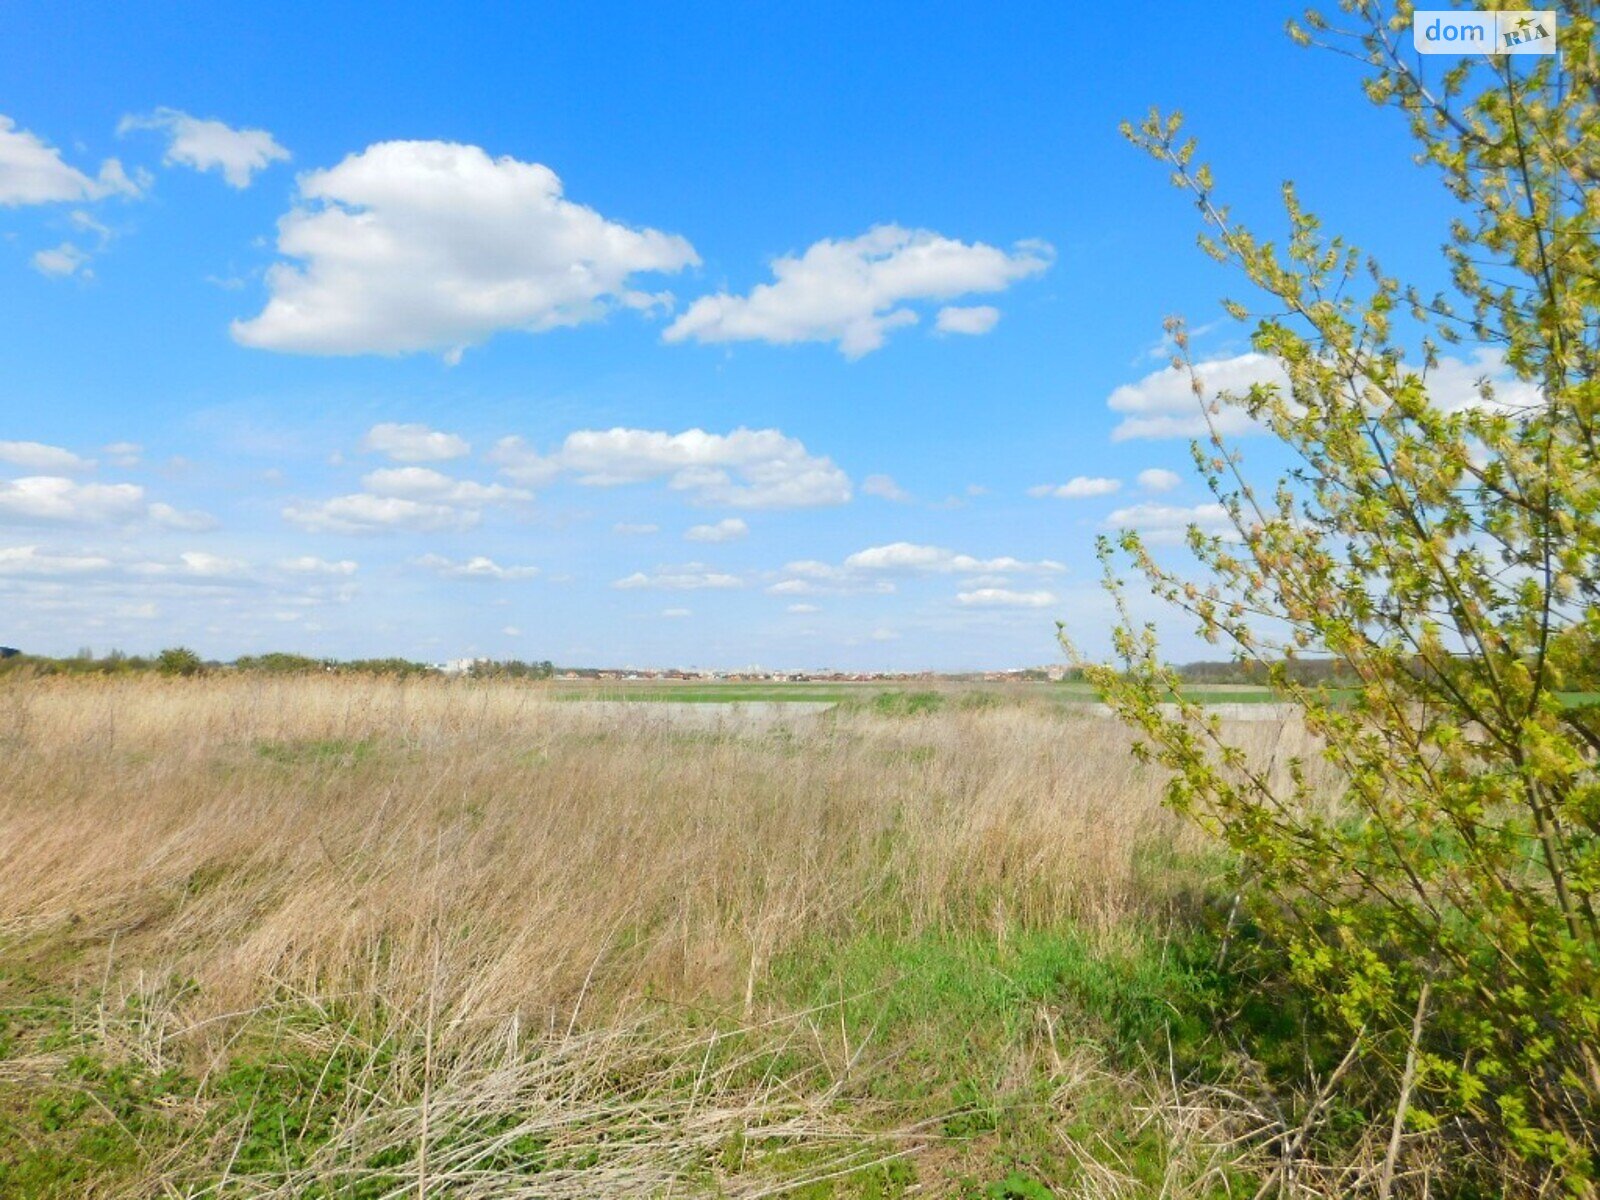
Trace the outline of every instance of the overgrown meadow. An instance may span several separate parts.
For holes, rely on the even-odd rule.
[[[1292,1055],[1293,1014],[1242,994],[1230,967],[1228,866],[1202,832],[1162,809],[1160,774],[1129,756],[1129,733],[1093,710],[976,691],[845,704],[823,714],[760,710],[687,726],[661,705],[566,705],[537,684],[236,674],[193,678],[9,678],[0,696],[0,1193],[17,1196],[1227,1196],[1279,1185],[1295,1131],[1229,1030],[1273,1031]],[[1371,1149],[1358,1129],[1319,1157],[1301,1136],[1296,1190],[1336,1195]],[[1307,750],[1298,726],[1260,719],[1232,729],[1266,771]]]

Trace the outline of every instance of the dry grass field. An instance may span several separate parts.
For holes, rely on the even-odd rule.
[[[0,1193],[9,1196],[978,1196],[1250,1194],[1280,1130],[1218,1077],[1178,1079],[1171,1054],[1206,977],[1191,948],[1220,866],[1200,835],[1160,808],[1160,779],[1134,761],[1117,723],[1058,707],[969,698],[915,714],[843,709],[793,723],[682,729],[645,704],[599,713],[510,682],[225,676],[188,680],[13,679],[0,686]],[[1295,727],[1252,721],[1235,732],[1264,763],[1304,750]]]

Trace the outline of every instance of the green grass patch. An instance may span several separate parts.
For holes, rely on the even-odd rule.
[[[1126,945],[1101,943],[1081,931],[1061,930],[1012,933],[1004,941],[967,934],[928,933],[909,938],[873,935],[803,947],[781,958],[772,968],[773,991],[795,1005],[836,1004],[847,1027],[862,1041],[870,1038],[899,1061],[917,1063],[917,1080],[948,1086],[985,1083],[986,1067],[1054,1028],[1059,1050],[1086,1041],[1125,1059],[1144,1047],[1163,1044],[1168,1031],[1188,1042],[1200,1034],[1199,1005],[1211,983],[1195,966],[1203,950],[1150,936],[1129,938]]]
[[[839,1030],[840,1054],[854,1054],[863,1097],[911,1118],[931,1121],[944,1136],[975,1148],[965,1193],[975,1198],[1050,1195],[1041,1179],[1056,1187],[1071,1181],[1077,1166],[1060,1139],[1065,1131],[1085,1145],[1107,1138],[1126,1161],[1158,1181],[1164,1147],[1128,1118],[1126,1097],[1112,1083],[1090,1084],[1075,1099],[1069,1131],[1049,1104],[1055,1086],[1050,1068],[1081,1053],[1098,1064],[1135,1066],[1172,1046],[1180,1060],[1196,1061],[1209,1050],[1207,1017],[1215,981],[1208,969],[1209,945],[1199,937],[1188,944],[1148,934],[1109,943],[1072,928],[1014,933],[1005,939],[935,932],[909,937],[871,935],[798,947],[772,965],[772,987],[781,1006],[827,1006],[818,1028]]]
[[[905,692],[896,690],[876,694],[871,701],[871,708],[876,714],[887,716],[916,716],[938,712],[945,705],[945,698],[941,693],[933,691],[923,691]]]
[[[255,745],[255,752],[258,758],[274,764],[286,766],[356,766],[368,760],[378,752],[376,739],[337,739],[258,741]]]

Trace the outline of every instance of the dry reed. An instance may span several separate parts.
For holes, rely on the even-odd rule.
[[[794,946],[861,933],[985,932],[997,937],[1069,923],[1109,940],[1166,918],[1174,888],[1146,864],[1201,854],[1200,836],[1159,806],[1160,779],[1128,755],[1129,736],[1113,721],[1047,706],[1004,705],[894,718],[857,710],[711,731],[685,728],[648,703],[600,713],[551,701],[536,687],[500,682],[225,676],[202,680],[26,680],[0,685],[0,938],[20,950],[47,944],[81,984],[101,984],[101,1013],[119,1011],[113,997],[142,993],[138,1020],[121,1033],[125,1052],[158,1066],[172,1053],[220,1063],[240,1018],[290,1005],[380,1004],[405,1026],[404,1047],[310,1162],[243,1193],[292,1195],[314,1177],[326,1183],[378,1142],[420,1143],[420,1156],[401,1173],[412,1194],[519,1195],[488,1145],[452,1135],[487,1114],[519,1114],[495,1133],[512,1141],[543,1121],[569,1140],[623,1127],[656,1131],[589,1180],[547,1178],[529,1195],[651,1194],[691,1185],[673,1163],[699,1162],[734,1129],[811,1146],[810,1171],[826,1174],[904,1152],[905,1137],[861,1141],[832,1109],[838,1077],[743,1080],[737,1055],[719,1057],[693,1089],[657,1086],[705,1045],[663,1042],[643,1014],[644,997],[736,1013],[755,1028],[777,1017],[757,1010],[767,965]],[[1294,728],[1255,722],[1236,731],[1264,761],[1306,750]],[[715,1185],[742,1195],[769,1186],[757,1171]],[[149,1179],[177,1179],[171,1159],[149,1164]],[[202,1158],[226,1163],[226,1147],[208,1146]]]

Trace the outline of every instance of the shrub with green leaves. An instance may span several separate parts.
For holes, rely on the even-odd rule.
[[[172,676],[191,676],[201,674],[204,670],[204,663],[196,652],[186,647],[173,647],[162,650],[157,657],[156,664],[161,674]]]
[[[1365,64],[1369,97],[1404,114],[1421,155],[1461,207],[1446,253],[1454,294],[1432,295],[1402,283],[1341,238],[1326,235],[1290,185],[1283,189],[1290,236],[1280,244],[1256,236],[1224,207],[1178,116],[1154,113],[1127,136],[1168,166],[1204,216],[1203,249],[1241,272],[1263,304],[1226,303],[1234,318],[1254,322],[1253,347],[1281,363],[1287,382],[1212,401],[1176,322],[1177,368],[1189,372],[1213,433],[1195,447],[1196,462],[1231,520],[1226,534],[1189,531],[1190,567],[1128,534],[1101,549],[1121,611],[1113,663],[1086,672],[1120,714],[1143,730],[1145,751],[1172,772],[1169,801],[1218,833],[1234,851],[1259,924],[1284,953],[1328,1036],[1356,1046],[1366,1102],[1402,1127],[1433,1129],[1455,1149],[1447,1160],[1463,1173],[1486,1165],[1513,1186],[1594,1195],[1600,1171],[1600,852],[1600,711],[1570,702],[1572,646],[1592,645],[1600,626],[1600,86],[1593,6],[1573,3],[1560,12],[1559,56],[1480,56],[1420,64],[1408,56],[1411,10],[1349,0],[1343,30],[1315,13],[1289,31],[1299,42],[1332,46]],[[1192,702],[1166,706],[1183,681],[1160,661],[1154,628],[1132,617],[1118,568],[1129,562],[1163,599],[1192,615],[1204,635],[1268,675],[1340,766],[1344,793],[1330,803],[1310,790],[1297,763],[1265,772],[1225,741],[1220,725]],[[1297,465],[1271,491],[1252,486],[1214,417],[1225,403],[1240,405],[1292,451]],[[1441,346],[1488,347],[1505,367],[1499,392],[1484,378],[1464,405],[1435,394]],[[1315,655],[1338,661],[1340,693],[1284,666]]]

